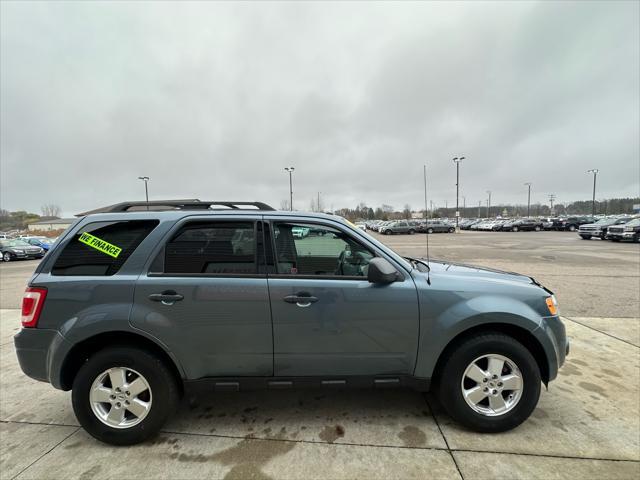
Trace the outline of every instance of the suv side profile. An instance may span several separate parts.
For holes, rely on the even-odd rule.
[[[410,387],[422,391],[435,389],[448,413],[466,427],[482,432],[501,432],[515,427],[527,419],[538,402],[542,383],[552,382],[570,349],[554,295],[530,277],[482,268],[403,257],[347,221],[333,215],[276,211],[260,202],[125,202],[91,212],[71,225],[36,269],[23,298],[21,331],[14,338],[19,364],[26,375],[72,392],[72,407],[82,427],[98,440],[117,445],[138,444],[156,433],[176,409],[183,392],[298,387]],[[293,232],[310,232],[302,237]]]
[[[381,229],[381,233],[385,234],[385,235],[401,233],[414,234],[416,231],[416,227],[411,223],[407,221],[395,221],[390,223],[386,225]]]

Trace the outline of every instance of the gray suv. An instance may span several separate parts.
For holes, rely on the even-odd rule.
[[[51,383],[55,388],[72,391],[72,406],[80,424],[94,437],[108,443],[122,445],[138,443],[156,433],[175,410],[184,392],[297,387],[377,387],[404,386],[424,391],[434,388],[447,412],[460,423],[479,432],[501,432],[515,427],[528,418],[537,404],[542,384],[554,380],[569,348],[554,295],[530,277],[482,268],[402,257],[366,233],[333,215],[276,211],[260,202],[178,202],[122,203],[86,214],[69,228],[35,270],[22,300],[22,329],[14,338],[21,369],[30,377]],[[292,233],[300,229],[311,232],[303,238]]]

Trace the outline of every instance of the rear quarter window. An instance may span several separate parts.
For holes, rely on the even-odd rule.
[[[64,248],[52,268],[52,275],[71,276],[108,276],[113,275],[118,271],[139,245],[159,223],[159,220],[134,220],[130,221],[98,222],[88,224],[79,230]]]

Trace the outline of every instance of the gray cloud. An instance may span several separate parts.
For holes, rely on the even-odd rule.
[[[533,201],[545,202],[547,193],[555,193],[560,201],[590,198],[591,181],[586,169],[600,167],[598,198],[640,195],[640,45],[639,6],[638,2],[356,3],[249,3],[1,2],[1,207],[37,211],[43,203],[59,203],[67,214],[122,200],[140,198],[143,191],[137,175],[149,175],[151,198],[259,199],[277,205],[288,196],[288,178],[282,168],[294,164],[295,205],[304,209],[319,190],[327,206],[342,207],[358,204],[422,205],[422,164],[429,165],[430,197],[440,205],[455,202],[453,155],[465,154],[460,189],[471,206],[492,190],[492,203],[526,201],[525,181],[533,181]]]

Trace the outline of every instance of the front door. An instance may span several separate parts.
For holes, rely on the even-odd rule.
[[[375,247],[357,238],[345,228],[337,225],[278,221],[274,219],[271,226],[277,273],[269,275],[269,288],[272,312],[274,339],[274,375],[279,376],[332,376],[409,374],[413,372],[417,349],[419,319],[416,288],[408,272],[403,272],[404,280],[385,285],[368,283],[367,279],[368,263],[373,256],[380,254]]]
[[[183,367],[189,379],[218,376],[269,376],[273,374],[273,353],[271,319],[266,275],[258,269],[263,237],[259,222],[251,220],[231,220],[189,220],[176,227],[147,274],[142,274],[136,285],[134,309],[131,316],[133,325],[150,333],[166,344]]]

